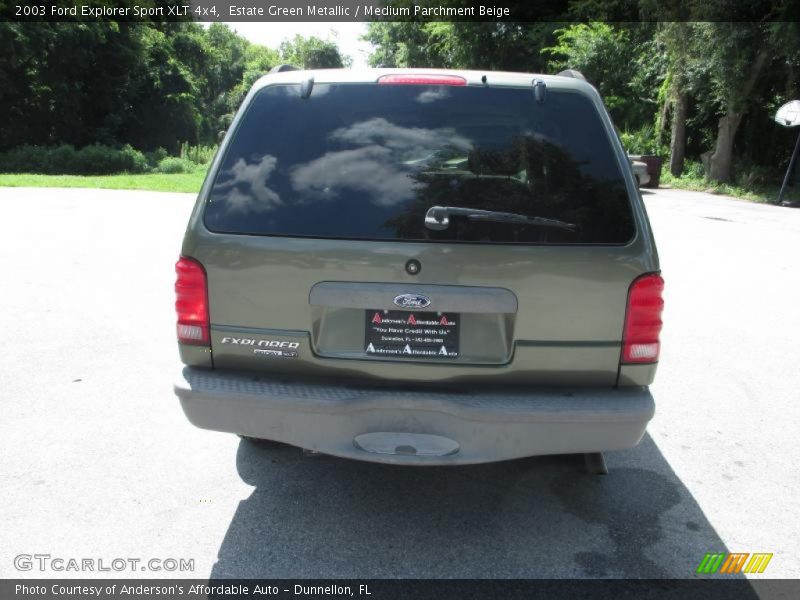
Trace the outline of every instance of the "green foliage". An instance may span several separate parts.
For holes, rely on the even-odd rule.
[[[185,160],[197,165],[208,165],[212,160],[217,150],[218,146],[214,145],[209,145],[205,146],[201,145],[192,146],[185,142],[181,146],[179,155],[181,159]]]
[[[683,174],[679,177],[673,177],[666,165],[662,168],[661,184],[676,188],[725,195],[757,202],[773,202],[777,199],[781,180],[774,169],[759,167],[754,172],[744,171],[735,184],[727,184],[709,180],[705,174],[703,166],[699,161],[687,161]],[[786,200],[795,201],[800,200],[800,194],[797,189],[790,189],[786,196]]]
[[[684,170],[683,175],[686,179],[695,180],[705,180],[705,171],[703,166],[700,161],[687,161],[684,166]]]
[[[548,65],[550,72],[557,72],[564,69],[575,69],[581,72],[600,92],[615,121],[624,128],[635,127],[639,125],[655,112],[657,92],[666,72],[664,61],[660,57],[664,54],[652,36],[653,25],[648,23],[615,23],[593,22],[575,24],[555,31],[557,44],[542,50],[543,54],[552,57]]]
[[[124,172],[139,173],[147,170],[147,161],[143,153],[127,144],[119,148],[111,148],[98,144],[92,144],[75,152],[74,173],[79,174],[107,174]]]
[[[279,48],[282,62],[307,69],[320,69],[349,67],[352,63],[352,59],[341,55],[337,45],[334,41],[324,40],[313,36],[305,37],[296,34],[293,39],[284,41]]]
[[[167,174],[186,173],[192,173],[196,168],[196,163],[181,157],[166,157],[159,162],[155,172]]]
[[[64,144],[82,147],[95,143],[115,146],[127,143],[150,152],[162,147],[173,153],[179,152],[179,141],[205,145],[217,143],[250,85],[280,60],[276,51],[249,43],[223,24],[214,23],[208,29],[193,23],[76,23],[0,23],[0,141],[0,151],[28,144],[48,146]]]
[[[49,155],[51,149],[30,145],[24,145],[8,151],[0,153],[0,172],[21,172],[44,173],[48,172],[49,162],[50,164]],[[64,151],[74,153],[72,146],[65,146],[68,150]]]
[[[375,46],[369,60],[372,66],[465,68],[554,73],[565,68],[579,69],[599,90],[630,151],[668,156],[673,113],[669,108],[677,97],[686,98],[686,154],[689,170],[699,168],[701,156],[717,147],[719,118],[733,112],[734,121],[742,121],[734,135],[732,180],[745,188],[770,183],[779,184],[794,143],[794,134],[771,121],[776,109],[785,102],[800,97],[800,24],[790,17],[792,2],[777,4],[771,22],[725,21],[728,12],[713,13],[714,18],[687,18],[696,14],[710,16],[708,3],[692,0],[673,8],[652,0],[640,0],[636,4],[621,0],[574,0],[554,8],[549,22],[531,23],[481,22],[370,22],[364,39]],[[732,11],[730,4],[721,3],[713,10]],[[652,22],[641,22],[640,17],[650,15]],[[460,0],[451,0],[446,5],[460,4]],[[409,4],[408,0],[399,0],[395,4]],[[777,18],[782,10],[788,18]]]
[[[95,144],[78,149],[70,145],[63,145],[47,147],[41,146],[25,145],[0,153],[0,172],[17,173],[68,174],[80,174],[85,175],[118,173],[122,172],[137,173],[145,172],[148,168],[148,162],[144,154],[128,145],[117,148]]]
[[[196,194],[200,189],[205,176],[205,170],[197,170],[191,173],[171,174],[154,173],[105,175],[95,176],[25,174],[6,174],[0,173],[0,187],[35,187],[129,189],[171,192],[183,192]]]
[[[216,151],[216,146],[193,146],[183,143],[180,157],[169,156],[166,149],[160,148],[144,154],[128,145],[113,147],[97,144],[91,144],[79,149],[71,145],[46,146],[24,145],[0,153],[0,172],[64,175],[102,175],[120,173],[144,173],[150,171],[169,174],[180,173],[190,173],[200,170],[210,162]]]
[[[654,126],[650,124],[645,124],[639,130],[629,131],[625,131],[620,134],[620,139],[625,149],[629,154],[640,155],[661,155],[665,153],[665,148],[658,146],[656,138]]]
[[[689,64],[696,77],[701,77],[708,80],[710,93],[706,97],[706,101],[712,103],[720,112],[744,110],[749,100],[751,90],[755,82],[751,81],[751,67],[759,52],[769,52],[768,26],[757,23],[699,22],[688,25],[690,35],[686,41],[690,46],[692,54]]]
[[[550,64],[551,70],[560,70],[570,68],[597,74],[603,85],[611,78],[627,80],[624,72],[618,72],[618,68],[624,63],[630,63],[629,48],[629,39],[626,30],[617,29],[608,23],[602,22],[574,24],[556,31],[557,45],[543,49],[544,53],[555,57]]]
[[[160,161],[170,155],[164,148],[158,148],[154,150],[145,153],[145,157],[147,162],[148,168],[152,169],[156,168]]]
[[[554,42],[553,31],[558,28],[558,23],[438,22],[371,22],[363,39],[372,43],[376,48],[368,60],[372,66],[396,67],[424,67],[532,71],[544,71],[546,60],[539,54],[542,48]]]
[[[371,65],[464,68],[551,73],[566,67],[579,69],[599,89],[633,151],[644,151],[669,137],[671,114],[663,109],[678,92],[688,96],[686,157],[692,162],[716,146],[719,117],[733,113],[741,122],[735,136],[732,180],[746,187],[779,181],[796,138],[792,131],[775,125],[770,118],[782,103],[800,97],[800,25],[791,17],[791,2],[779,4],[788,17],[761,22],[725,22],[723,13],[716,19],[658,19],[658,24],[637,21],[640,12],[668,10],[654,0],[625,1],[573,0],[540,9],[549,22],[370,22],[365,38],[374,44]],[[297,37],[284,43],[279,52],[247,42],[224,24],[215,23],[206,28],[194,23],[42,22],[0,22],[0,169],[50,173],[140,171],[155,169],[171,153],[197,165],[208,162],[251,84],[281,61],[317,68],[348,66],[350,59],[341,55],[334,41]],[[705,3],[691,0],[680,4],[689,16]],[[464,0],[444,0],[444,5],[464,4]]]
[[[369,58],[370,65],[374,67],[405,67],[416,66],[439,67],[447,66],[444,57],[437,56],[436,50],[429,45],[429,31],[425,24],[410,22],[372,22],[367,25],[367,32],[363,38],[376,46]]]

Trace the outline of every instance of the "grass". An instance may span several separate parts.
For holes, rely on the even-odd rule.
[[[660,184],[669,186],[676,189],[682,189],[694,191],[700,191],[715,194],[731,196],[737,198],[760,203],[775,203],[779,195],[780,185],[753,185],[746,187],[734,184],[724,184],[710,181],[701,176],[690,174],[685,174],[677,178],[670,174],[668,169],[665,165],[661,175]],[[800,195],[790,186],[783,200],[794,201],[800,200]]]
[[[68,187],[142,190],[168,192],[179,192],[196,193],[200,190],[205,174],[205,169],[203,168],[191,173],[166,174],[158,173],[136,174],[124,174],[96,176],[60,175],[22,174],[12,174],[0,173],[0,187]]]

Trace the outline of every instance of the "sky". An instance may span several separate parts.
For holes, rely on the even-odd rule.
[[[292,38],[297,34],[335,40],[340,48],[341,53],[353,57],[353,67],[368,67],[367,58],[371,48],[370,43],[359,40],[360,36],[366,33],[366,23],[360,22],[268,22],[236,22],[226,24],[251,42],[277,49],[284,39]]]

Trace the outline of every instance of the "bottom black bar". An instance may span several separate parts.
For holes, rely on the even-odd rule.
[[[102,600],[174,600],[293,599],[297,600],[357,598],[361,600],[439,600],[448,598],[522,600],[577,598],[639,599],[662,598],[681,600],[719,600],[800,598],[800,580],[752,580],[720,577],[715,579],[669,580],[468,580],[335,580],[302,580],[280,579],[250,580],[181,580],[48,579],[30,580],[10,579],[0,580],[0,597],[4,600],[80,600],[91,598]]]

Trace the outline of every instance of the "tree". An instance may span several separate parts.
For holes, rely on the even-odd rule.
[[[548,70],[553,73],[565,69],[575,69],[581,72],[600,92],[616,123],[624,129],[635,128],[652,119],[652,115],[657,105],[657,91],[664,78],[665,66],[653,37],[653,25],[648,23],[616,24],[601,22],[575,24],[555,31],[557,44],[543,49],[543,53],[551,57]]]
[[[367,31],[363,38],[375,47],[368,60],[372,67],[401,67],[424,66],[432,67],[442,65],[443,61],[430,46],[430,35],[426,24],[422,24],[415,22],[370,22],[367,26]]]
[[[712,95],[707,99],[717,108],[719,115],[715,147],[710,157],[709,178],[719,182],[731,182],[732,176],[734,143],[736,134],[743,117],[750,107],[751,96],[762,72],[775,55],[768,24],[754,23],[707,22],[690,24],[693,38],[695,61],[703,61],[707,66],[706,70]]]
[[[251,44],[246,47],[243,58],[243,70],[237,83],[232,87],[224,92],[220,99],[220,104],[214,137],[215,141],[219,141],[224,135],[241,103],[255,81],[269,72],[271,68],[282,62],[276,51],[259,45]]]
[[[344,68],[349,66],[353,63],[351,58],[342,56],[337,45],[334,41],[324,40],[313,36],[305,37],[296,34],[293,39],[282,42],[280,46],[280,52],[281,58],[284,62],[308,69]]]
[[[0,150],[24,144],[47,145],[68,144],[82,146],[98,142],[109,145],[131,144],[144,151],[162,146],[176,151],[181,142],[216,142],[250,85],[279,61],[277,52],[248,42],[225,25],[213,24],[207,29],[189,22],[167,23],[0,23],[0,115]]]
[[[689,67],[689,57],[687,53],[688,24],[684,22],[668,22],[661,24],[658,33],[667,51],[667,76],[665,84],[667,94],[665,108],[671,107],[672,111],[670,143],[670,160],[669,167],[671,175],[678,177],[683,173],[686,149],[686,129],[691,77]],[[665,109],[660,124],[663,128],[667,111]]]
[[[374,22],[368,24],[368,29],[364,39],[373,44],[374,49],[369,59],[371,66],[398,67],[425,67],[523,71],[542,72],[546,66],[546,60],[540,53],[542,48],[554,42],[553,31],[559,26],[555,23],[451,22]]]
[[[664,43],[668,60],[668,105],[672,113],[670,169],[677,176],[681,171],[686,154],[701,155],[708,178],[722,182],[733,181],[734,160],[751,171],[742,181],[752,181],[759,165],[769,167],[776,161],[776,130],[763,124],[780,99],[790,97],[800,91],[791,84],[793,56],[800,58],[800,32],[793,16],[796,11],[795,3],[785,0],[741,4],[700,0],[687,0],[666,4],[652,0],[638,0],[644,16],[661,21],[657,38]]]

